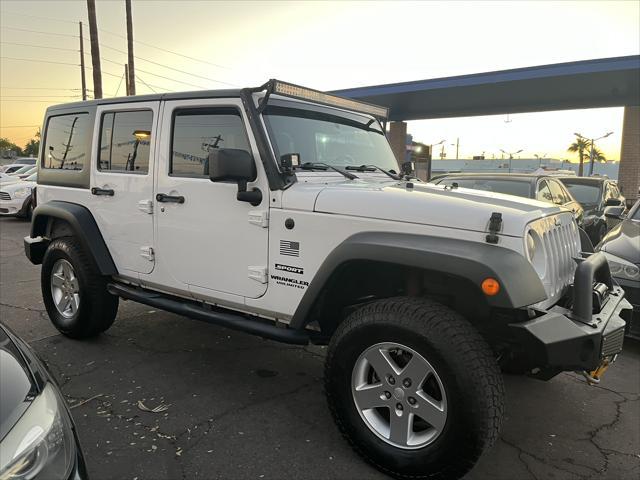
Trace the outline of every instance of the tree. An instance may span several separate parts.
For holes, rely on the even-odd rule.
[[[28,141],[23,150],[23,154],[26,156],[32,157],[36,157],[38,154],[40,146],[40,140],[38,140],[34,138]]]
[[[604,162],[607,160],[605,155],[596,147],[594,147],[593,150],[593,158],[595,162]],[[585,153],[585,157],[589,159],[591,158],[591,148],[589,148],[588,152]]]
[[[579,168],[578,175],[583,176],[584,161],[586,156],[585,151],[589,148],[590,144],[588,140],[578,136],[576,136],[576,140],[570,145],[567,151],[572,152],[578,152],[579,156]]]
[[[14,151],[17,156],[21,156],[22,152],[21,148],[6,138],[0,138],[0,155],[4,157],[10,157],[9,151]]]

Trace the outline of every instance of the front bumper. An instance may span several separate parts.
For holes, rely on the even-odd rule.
[[[606,359],[613,359],[622,349],[626,323],[630,321],[633,307],[624,297],[625,293],[623,289],[613,283],[606,258],[600,252],[591,255],[578,265],[570,295],[565,301],[572,308],[567,308],[557,305],[546,311],[536,311],[536,317],[524,322],[509,325],[513,337],[523,353],[528,366],[548,372],[552,375],[561,371],[593,371]],[[596,284],[607,285],[607,295],[599,309],[594,304],[594,288]]]
[[[20,216],[24,215],[25,207],[28,203],[29,197],[25,198],[13,198],[9,200],[0,200],[0,216]]]

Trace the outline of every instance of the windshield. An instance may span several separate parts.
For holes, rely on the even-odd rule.
[[[37,182],[37,172],[30,175],[30,176],[24,179],[24,181],[28,181]]]
[[[563,181],[575,199],[581,204],[594,205],[599,204],[601,195],[600,193],[600,185],[577,183],[570,183],[566,181]]]
[[[12,173],[16,174],[20,174],[25,173],[32,169],[34,167],[30,165],[26,165],[26,166],[21,167],[16,170],[15,169]]]
[[[277,158],[285,154],[294,153],[300,154],[300,163],[323,163],[336,167],[374,165],[386,170],[398,170],[398,165],[380,126],[376,121],[364,116],[353,114],[328,113],[316,110],[293,108],[270,105],[264,112],[270,136],[275,149]]]
[[[527,181],[508,180],[498,179],[468,178],[444,178],[439,184],[450,186],[455,183],[462,188],[468,188],[500,193],[529,198],[531,194],[531,183]]]

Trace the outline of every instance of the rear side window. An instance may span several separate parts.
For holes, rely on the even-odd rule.
[[[103,114],[101,126],[100,139],[99,161],[98,168],[102,171],[108,171],[144,174],[148,173],[153,113],[149,110],[141,111],[128,111],[107,113]]]
[[[230,108],[202,108],[194,109],[179,110],[175,113],[173,123],[172,149],[169,170],[169,174],[174,176],[195,177],[208,177],[208,154],[216,148],[231,148],[251,151],[242,118],[237,110]]]
[[[50,117],[48,121],[45,136],[45,144],[42,168],[49,169],[81,170],[87,158],[87,137],[90,133],[89,116],[87,113],[76,113]]]
[[[548,181],[549,186],[552,194],[553,202],[558,205],[563,205],[571,200],[566,198],[562,189],[555,181]]]
[[[551,192],[548,185],[546,181],[541,181],[539,185],[537,194],[536,195],[536,199],[544,202],[553,203],[553,198]]]

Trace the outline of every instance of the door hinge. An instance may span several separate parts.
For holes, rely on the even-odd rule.
[[[152,262],[155,260],[155,256],[153,248],[150,246],[142,246],[144,247],[140,247],[140,256],[141,256],[147,260]]]
[[[137,205],[138,209],[145,213],[152,214],[153,212],[153,204],[152,200],[146,199],[148,200],[143,200],[139,201]]]
[[[248,216],[249,223],[265,228],[269,225],[269,210],[252,210],[254,211],[249,211]]]
[[[261,283],[267,283],[268,268],[265,266],[248,266],[248,277]]]

